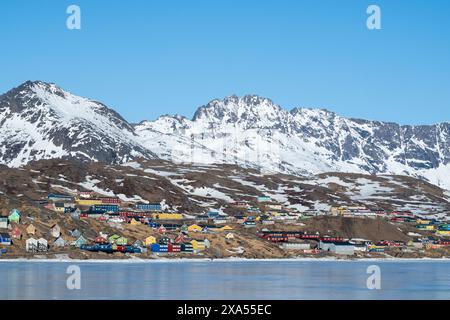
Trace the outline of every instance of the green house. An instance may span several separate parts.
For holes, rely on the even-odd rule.
[[[111,235],[108,239],[109,243],[111,243],[111,244],[116,242],[117,240],[118,239],[122,237],[116,234],[113,235]]]
[[[87,244],[87,240],[82,236],[80,236],[75,242],[75,246],[77,247],[81,247],[83,245]]]
[[[11,223],[12,222],[18,223],[20,220],[20,212],[16,209],[12,209],[14,210],[11,210],[9,217],[8,215],[8,219]]]
[[[115,243],[118,245],[127,245],[128,243],[128,239],[124,237],[118,237],[120,238],[116,239]]]

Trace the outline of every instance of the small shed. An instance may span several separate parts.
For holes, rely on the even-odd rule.
[[[26,229],[27,234],[35,235],[36,231],[36,229],[33,224],[30,224]]]
[[[26,240],[26,251],[29,252],[37,252],[38,250],[38,241],[34,238],[30,238]]]
[[[11,210],[9,217],[8,215],[9,222],[13,222],[18,223],[20,222],[20,212],[16,209],[12,209],[14,210]]]
[[[54,224],[51,228],[51,235],[55,238],[59,238],[61,234],[61,229],[58,224]]]
[[[53,245],[56,247],[64,247],[66,245],[66,241],[61,237],[59,237],[54,241]]]

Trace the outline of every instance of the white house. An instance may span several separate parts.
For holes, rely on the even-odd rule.
[[[26,240],[26,251],[29,252],[33,252],[38,251],[38,242],[37,240],[33,238],[30,238]]]

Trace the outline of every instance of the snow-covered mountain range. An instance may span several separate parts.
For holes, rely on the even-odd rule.
[[[450,190],[450,123],[418,126],[401,125],[393,123],[343,118],[332,112],[320,109],[296,108],[289,111],[275,104],[271,100],[252,95],[241,97],[232,96],[221,100],[215,100],[199,108],[192,119],[179,116],[162,116],[154,121],[144,121],[135,125],[130,124],[115,112],[100,103],[75,96],[53,85],[38,81],[25,83],[0,97],[0,162],[14,168],[34,160],[54,158],[74,158],[111,163],[124,163],[137,158],[160,158],[177,162],[188,162],[204,164],[230,163],[269,171],[305,175],[334,171],[373,174],[394,174],[418,177]]]

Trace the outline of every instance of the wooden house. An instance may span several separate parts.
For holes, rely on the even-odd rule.
[[[192,226],[191,224],[188,228],[188,232],[200,232],[202,231],[202,227],[198,226],[200,225],[194,224]]]
[[[38,251],[40,252],[44,252],[48,251],[48,242],[47,240],[43,238],[40,238],[37,240],[38,244]]]
[[[136,220],[133,218],[132,218],[130,222],[131,225],[141,225],[141,222]]]
[[[11,245],[11,236],[7,233],[0,233],[0,245]]]
[[[120,237],[116,239],[115,243],[118,245],[127,245],[128,243],[128,239],[124,237]]]
[[[66,245],[66,241],[61,237],[59,237],[54,241],[53,245],[56,247],[64,247]]]
[[[16,239],[21,239],[22,237],[22,233],[18,226],[15,226],[11,231],[10,233],[11,237],[11,238]]]
[[[225,237],[225,238],[230,240],[233,239],[234,239],[234,234],[232,233],[228,233]]]
[[[72,237],[77,238],[79,238],[81,236],[81,232],[77,229],[75,229],[70,232]]]
[[[80,247],[83,245],[87,244],[87,240],[81,235],[80,236],[74,243],[75,246],[79,248]]]
[[[156,243],[156,237],[152,236],[148,236],[145,240],[144,242],[146,246],[149,246],[155,243]]]
[[[20,213],[17,209],[13,209],[12,211],[11,209],[10,215],[8,217],[9,222],[11,223],[12,222],[19,223],[20,221]]]
[[[36,229],[33,224],[30,224],[26,229],[27,234],[35,235],[36,231]]]
[[[167,230],[164,226],[165,225],[161,225],[158,229],[158,232],[161,234],[165,234]]]
[[[7,229],[8,227],[8,217],[0,217],[0,229]]]
[[[61,234],[61,229],[58,224],[54,224],[51,228],[51,233],[52,237],[57,238],[59,238]]]
[[[37,252],[38,250],[38,241],[34,238],[30,238],[26,240],[26,251],[29,252]]]
[[[118,239],[122,236],[115,234],[113,235],[111,235],[108,239],[109,243],[115,243],[117,239]]]

